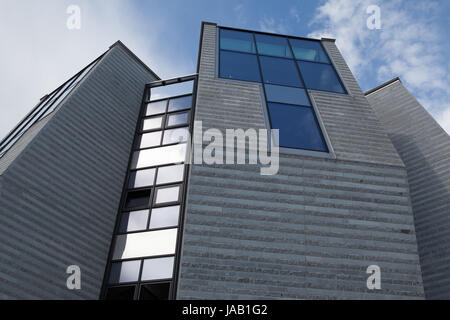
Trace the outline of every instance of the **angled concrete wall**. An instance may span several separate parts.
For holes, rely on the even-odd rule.
[[[402,162],[333,42],[323,41],[351,95],[316,92],[312,94],[336,155],[336,159],[326,159],[308,156],[281,154],[279,175],[261,177],[258,166],[244,165],[215,166],[195,165],[191,167],[178,292],[178,299],[389,299],[424,298],[406,171]],[[196,120],[202,120],[204,129],[265,128],[260,84],[220,79],[216,78],[216,25],[204,24],[200,61]],[[367,267],[373,264],[380,266],[382,273],[382,290],[369,291],[366,286]]]
[[[450,299],[450,137],[408,91],[398,79],[366,95],[369,101],[389,135],[398,152],[406,165],[413,207],[425,292],[427,299]]]
[[[112,234],[125,176],[137,119],[141,104],[145,84],[155,80],[155,76],[132,56],[123,45],[116,43],[61,106],[36,134],[30,135],[30,140],[0,177],[0,299],[98,299]],[[81,291],[71,291],[66,288],[66,267],[77,264],[81,269]]]

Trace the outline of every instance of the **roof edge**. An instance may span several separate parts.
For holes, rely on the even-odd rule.
[[[400,78],[398,77],[396,77],[392,79],[372,89],[371,89],[364,93],[365,97],[366,96],[379,90],[397,81],[402,82]]]
[[[161,78],[149,67],[127,47],[124,43],[119,40],[113,44],[109,47],[109,50],[113,49],[114,47],[119,46],[126,50],[134,60],[135,60],[140,64],[148,71],[158,80],[161,80]]]

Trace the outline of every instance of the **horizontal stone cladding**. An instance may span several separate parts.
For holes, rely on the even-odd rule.
[[[99,297],[115,221],[121,195],[145,84],[155,80],[154,76],[130,54],[123,45],[114,45],[74,90],[57,110],[45,122],[37,123],[43,125],[0,177],[0,299],[98,299]],[[78,265],[81,269],[81,290],[68,290],[66,268],[71,265]]]
[[[191,165],[177,299],[423,299],[423,290],[406,171],[399,157],[356,84],[358,91],[352,96],[312,92],[336,154],[336,159],[326,159],[309,156],[281,154],[279,174],[271,176],[261,176],[259,165]],[[209,128],[228,129],[265,128],[260,84],[215,78],[216,25],[207,23],[203,25],[198,93],[195,118],[202,121],[204,130]],[[374,264],[380,266],[382,275],[382,290],[369,290],[366,285],[367,267]],[[362,137],[367,133],[379,136],[366,140],[377,145],[378,152],[372,151]],[[346,115],[355,119],[346,121],[354,128],[338,128],[345,123]],[[341,112],[330,110],[334,99]],[[340,122],[334,122],[333,111]],[[352,134],[356,142],[352,145]],[[353,81],[350,75],[345,76]]]
[[[406,166],[416,227],[425,294],[428,299],[450,299],[450,140],[449,136],[401,83],[401,81],[397,80],[367,95],[368,100],[377,114]]]

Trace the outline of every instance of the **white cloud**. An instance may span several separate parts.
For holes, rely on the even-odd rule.
[[[295,19],[297,23],[300,23],[301,19],[300,18],[299,12],[298,12],[297,8],[293,7],[290,10],[290,15]]]
[[[136,19],[136,13],[127,1],[115,0],[100,0],[94,1],[84,0],[72,1],[50,0],[31,1],[21,0],[1,0],[0,5],[0,36],[3,42],[0,54],[0,140],[28,112],[34,107],[40,98],[57,87],[105,51],[117,40],[122,40],[130,49],[153,69],[161,77],[180,75],[184,70],[176,70],[174,65],[168,61],[161,49],[159,38],[163,22],[152,18],[152,30],[145,29]],[[75,3],[81,8],[81,30],[68,30],[66,26],[68,15],[65,11],[69,5]]]
[[[308,36],[319,38],[323,36],[337,38],[336,42],[344,57],[360,83],[373,83],[373,77],[380,83],[398,76],[411,91],[438,120],[442,126],[446,125],[445,120],[449,112],[450,75],[446,55],[437,36],[443,32],[430,17],[440,8],[434,1],[418,4],[400,0],[389,1],[359,0],[328,0],[322,5],[318,7],[316,14],[310,25],[319,27]],[[366,21],[369,16],[366,12],[366,7],[375,4],[381,8],[381,30],[371,30],[367,28]],[[447,132],[450,132],[447,125]]]
[[[265,16],[259,21],[260,30],[264,32],[274,33],[287,34],[288,30],[287,26],[282,23],[277,22],[273,17],[269,17]]]

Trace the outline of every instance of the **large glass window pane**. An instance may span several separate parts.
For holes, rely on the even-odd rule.
[[[136,287],[137,286],[128,286],[124,287],[118,287],[108,288],[106,295],[106,300],[133,300]]]
[[[185,128],[181,128],[169,130],[165,130],[163,144],[165,145],[174,143],[178,143],[185,142],[188,140],[189,132],[188,127],[183,127]]]
[[[125,212],[123,213],[120,221],[119,230],[120,233],[124,233],[138,231],[142,231],[147,229],[148,220],[149,214],[149,210],[142,210],[138,211]]]
[[[185,113],[180,113],[172,114],[168,116],[167,125],[169,127],[187,124],[189,119],[189,112],[183,112]]]
[[[149,169],[145,170],[141,170],[133,172],[130,176],[129,187],[130,188],[138,188],[151,186],[154,184],[154,180],[156,171],[156,169]]]
[[[173,275],[174,261],[174,257],[169,257],[165,258],[150,259],[144,260],[143,269],[141,279],[141,281],[161,280],[166,279],[171,279]]]
[[[150,284],[142,285],[140,289],[139,301],[140,300],[146,300],[159,301],[168,300],[169,296],[170,287],[170,283],[158,283],[154,284]]]
[[[241,80],[250,81],[254,81],[261,82],[257,59],[256,55],[230,52],[224,51],[220,51],[220,77],[225,78]]]
[[[174,166],[162,167],[158,169],[158,173],[157,182],[158,185],[163,184],[180,182],[183,181],[184,177],[184,165],[176,165]]]
[[[316,41],[312,41],[297,39],[289,39],[296,59],[312,61],[330,63],[330,62],[320,42]]]
[[[151,96],[150,99],[152,101],[162,99],[189,94],[192,94],[194,85],[194,81],[187,81],[151,88],[150,91]]]
[[[275,56],[289,58],[293,58],[286,38],[275,36],[265,35],[259,34],[255,34],[258,52],[259,54]]]
[[[156,194],[156,198],[155,203],[158,204],[166,203],[175,202],[179,201],[180,189],[179,185],[178,187],[161,188],[157,189]]]
[[[256,52],[252,33],[236,31],[231,30],[221,29],[220,32],[220,48],[223,49],[243,52],[252,53]]]
[[[166,230],[162,230],[128,234],[124,235],[119,235],[116,240],[113,257],[114,260],[139,258],[140,257],[146,257],[164,255],[170,255],[175,254],[178,229],[168,229]]]
[[[160,129],[162,126],[163,117],[156,117],[154,118],[144,119],[143,124],[143,130],[145,131],[149,130]]]
[[[185,161],[186,155],[186,144],[179,144],[175,145],[152,149],[148,149],[135,152],[133,156],[132,168],[135,169],[162,165],[169,164],[181,163]]]
[[[166,112],[167,100],[162,100],[164,101],[160,101],[147,104],[146,116],[150,116],[158,114],[165,113]]]
[[[157,146],[161,144],[161,140],[162,132],[160,131],[156,131],[158,132],[145,133],[141,135],[140,140],[139,147],[140,149],[153,147]]]
[[[174,227],[178,225],[179,220],[180,206],[170,206],[172,207],[157,208],[152,210],[151,217],[150,225],[150,229],[164,228],[169,227]]]
[[[112,284],[131,282],[137,282],[139,277],[141,263],[140,259],[136,261],[130,261],[115,263],[111,264],[111,269],[109,283]]]
[[[293,106],[275,103],[268,103],[268,105],[271,121],[272,129],[279,129],[280,146],[320,151],[327,151],[320,129],[314,115],[312,108],[308,107]]]
[[[309,106],[310,104],[306,91],[304,89],[288,87],[275,85],[265,85],[265,89],[267,98],[267,101],[291,104],[302,105]]]
[[[151,191],[149,190],[140,190],[142,191],[138,191],[128,192],[125,204],[125,207],[129,209],[136,208],[144,207],[148,207],[149,206],[149,202]]]
[[[334,92],[341,93],[346,93],[338,78],[338,77],[332,65],[322,64],[318,63],[314,63],[302,61],[298,61],[299,67],[306,85],[310,89],[314,89]]]
[[[182,98],[171,99],[169,102],[168,112],[172,112],[184,110],[189,109],[191,108],[192,100],[192,95],[188,95],[190,96],[180,97]]]
[[[261,64],[261,69],[264,83],[269,84],[275,84],[291,86],[299,87],[303,87],[294,61],[280,58],[260,56],[260,60]]]

